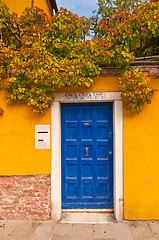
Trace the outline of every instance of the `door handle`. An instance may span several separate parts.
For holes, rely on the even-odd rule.
[[[88,147],[86,147],[86,157],[88,157]]]

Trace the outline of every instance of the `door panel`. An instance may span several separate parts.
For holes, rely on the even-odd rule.
[[[113,138],[112,115],[112,103],[79,103],[77,104],[62,104],[61,109],[61,123],[62,131],[61,140],[62,144],[61,148],[62,154],[62,208],[66,209],[77,208],[113,208]]]

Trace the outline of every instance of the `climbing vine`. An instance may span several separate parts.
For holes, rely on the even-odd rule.
[[[156,90],[151,87],[149,82],[147,78],[145,78],[145,74],[141,71],[139,73],[138,69],[133,69],[131,70],[125,71],[122,77],[120,78],[119,79],[119,85],[121,89],[122,93],[121,95],[125,101],[125,105],[126,109],[130,111],[130,112],[134,112],[138,113],[142,111],[146,102],[146,104],[151,104],[151,100]]]
[[[24,102],[28,105],[33,107],[33,111],[39,113],[45,112],[50,106],[54,99],[53,94],[55,89],[62,87],[91,87],[94,81],[94,77],[99,75],[101,70],[99,63],[109,63],[114,62],[117,67],[127,67],[134,58],[134,53],[131,49],[137,49],[137,42],[135,32],[133,28],[125,18],[124,12],[119,20],[120,13],[116,13],[110,20],[101,20],[96,29],[98,33],[96,37],[90,39],[90,30],[92,27],[92,21],[84,17],[80,17],[65,9],[61,9],[56,15],[50,18],[42,10],[37,7],[27,8],[20,18],[15,13],[10,14],[6,5],[0,1],[0,79],[1,83],[0,88],[6,90],[8,94],[7,101],[11,102],[15,101]],[[155,25],[159,23],[158,15],[158,3],[153,3],[150,9],[156,12],[153,18],[153,22],[148,20],[147,29],[145,33],[145,28],[141,26],[143,33],[148,34],[149,38],[159,38],[159,29]],[[125,94],[125,87],[129,85],[136,91],[136,86],[129,81],[129,75],[124,75],[120,85],[123,92],[123,98],[130,97]],[[150,98],[154,93],[153,88],[150,93],[145,91],[150,87],[146,84],[143,84],[141,94],[134,95],[135,98],[142,98],[143,94],[147,94],[146,102],[150,103]],[[141,103],[136,108],[131,103],[127,109],[138,112],[144,107],[138,107]]]

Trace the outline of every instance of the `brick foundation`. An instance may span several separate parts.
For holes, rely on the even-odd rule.
[[[50,175],[31,175],[27,176],[0,176],[0,219],[5,219],[9,220],[10,219],[33,220],[49,220],[51,215],[51,209],[50,205],[51,197],[50,191],[51,186],[51,182]]]

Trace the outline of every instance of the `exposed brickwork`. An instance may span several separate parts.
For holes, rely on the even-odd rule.
[[[50,179],[50,175],[33,175],[29,176],[0,176],[0,219],[10,219],[33,220],[50,220],[50,214],[51,210],[50,203],[51,197],[50,190],[51,186],[50,185],[51,180]]]
[[[143,72],[144,72],[146,76],[154,76],[158,77],[159,75],[159,66],[148,66],[144,65],[146,66],[132,66],[128,67],[128,69],[135,68],[140,69],[138,70],[143,70]],[[101,73],[101,75],[108,76],[121,76],[121,75],[124,71],[124,69],[108,68],[104,68],[103,66]]]
[[[154,76],[158,77],[159,75],[159,66],[134,66],[134,68],[138,68],[140,71],[142,69],[146,76]]]

